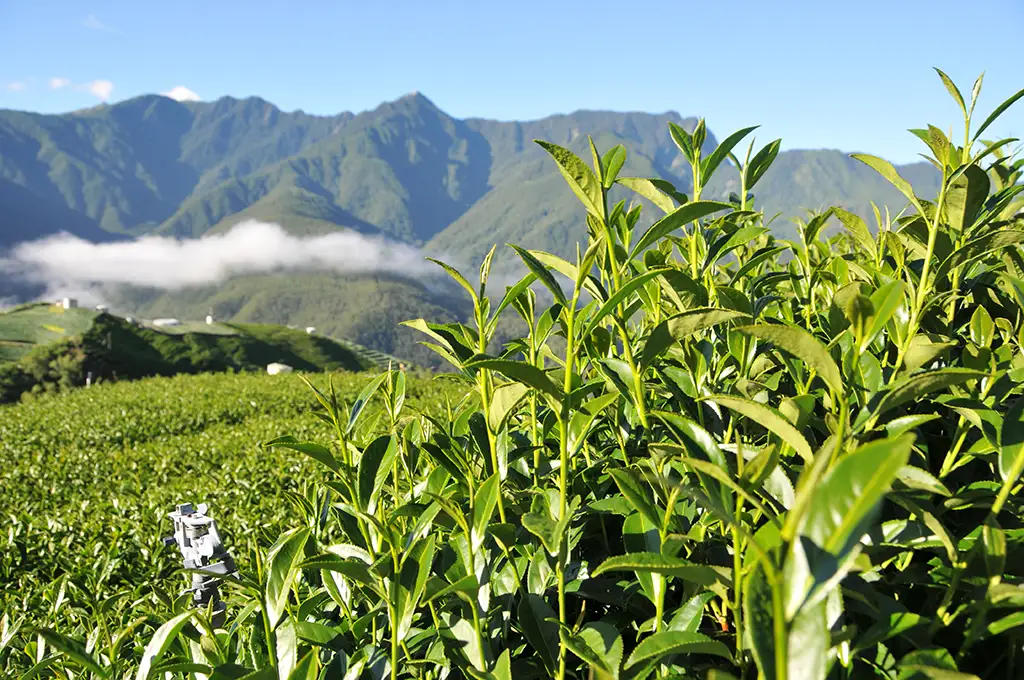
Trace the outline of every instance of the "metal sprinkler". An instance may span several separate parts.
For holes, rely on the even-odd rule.
[[[167,515],[174,522],[174,534],[163,539],[165,545],[177,544],[182,556],[184,569],[192,570],[192,585],[188,590],[193,593],[193,607],[206,608],[212,604],[212,622],[215,628],[223,625],[226,607],[219,594],[220,577],[237,574],[234,560],[222,544],[214,519],[207,515],[208,507],[204,502],[194,509],[190,502],[176,506],[176,511]]]

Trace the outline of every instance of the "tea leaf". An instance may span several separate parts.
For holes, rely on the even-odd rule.
[[[165,654],[181,630],[192,616],[192,612],[184,612],[170,619],[160,626],[148,643],[145,650],[136,676],[138,680],[143,680],[150,677],[153,665],[159,658]]]
[[[958,368],[946,368],[938,370],[916,374],[898,382],[886,392],[877,409],[879,415],[903,404],[913,401],[927,394],[944,389],[949,386],[961,384],[970,380],[983,378],[986,374],[974,370]]]
[[[783,415],[773,408],[743,398],[724,395],[712,395],[704,399],[726,407],[748,418],[752,421],[766,428],[776,435],[806,461],[811,461],[813,457],[813,451],[805,438]]]
[[[673,212],[676,206],[672,199],[675,189],[662,180],[634,177],[625,177],[616,179],[617,183],[635,192],[652,203],[666,214]]]
[[[701,200],[687,203],[677,208],[656,222],[644,233],[631,250],[630,256],[641,253],[660,239],[686,224],[693,222],[712,213],[732,208],[730,204]]]
[[[292,450],[303,453],[335,472],[338,472],[339,468],[338,464],[330,450],[323,446],[312,442],[301,442],[295,441],[290,437],[283,437],[263,443],[263,447],[278,447]]]
[[[800,328],[775,324],[764,324],[760,325],[737,327],[735,331],[770,342],[777,347],[797,357],[817,372],[830,388],[837,393],[843,393],[842,380],[839,369],[822,344],[811,334]]]
[[[555,161],[560,171],[572,190],[583,204],[587,211],[601,219],[605,217],[601,185],[591,170],[574,154],[569,150],[555,144],[539,140],[534,141],[547,151]]]
[[[598,621],[586,624],[577,634],[571,634],[563,629],[560,634],[561,641],[567,648],[587,663],[589,667],[597,673],[597,678],[618,678],[623,656],[623,644],[617,628],[607,623]]]
[[[510,244],[530,270],[542,284],[550,290],[557,300],[563,307],[567,306],[568,302],[560,286],[546,267],[530,252],[517,246]],[[573,275],[569,278],[575,278]]]
[[[721,162],[725,160],[727,156],[738,143],[748,134],[760,126],[752,126],[738,131],[729,136],[717,146],[713,153],[701,161],[701,175],[704,181],[710,178]]]
[[[1000,445],[998,464],[1000,475],[1004,483],[1013,486],[1024,467],[1024,397],[1018,397],[1008,410],[1003,419],[1002,427],[999,435]]]
[[[918,200],[910,183],[905,180],[896,170],[892,164],[880,158],[866,154],[851,154],[851,157],[869,166],[881,175],[903,194],[917,210],[920,214],[924,212]]]
[[[700,308],[682,312],[663,321],[651,332],[646,341],[640,363],[645,367],[650,366],[656,358],[662,354],[674,342],[678,342],[695,333],[725,322],[743,318],[750,318],[745,314],[732,310],[713,308]]]
[[[630,668],[641,662],[660,659],[670,654],[708,654],[731,660],[732,656],[727,647],[720,642],[698,633],[669,630],[654,634],[642,640],[634,650],[627,661],[626,668]]]
[[[1006,100],[996,108],[975,132],[972,141],[979,139],[980,135],[994,122],[1001,116],[1003,112],[1024,96],[1024,89],[1022,89]]]
[[[297,575],[296,567],[303,556],[303,548],[309,536],[309,529],[297,528],[285,532],[267,553],[268,572],[265,590],[265,599],[266,615],[271,628],[276,627],[284,613],[292,583]]]
[[[561,390],[549,379],[544,371],[529,364],[522,362],[499,359],[480,359],[467,364],[467,368],[482,368],[496,371],[513,380],[548,394],[560,401],[563,397]]]
[[[60,653],[66,656],[87,671],[95,674],[102,678],[109,676],[106,670],[98,664],[82,642],[66,636],[49,628],[34,628],[27,630],[38,635],[48,644]],[[166,650],[164,640],[170,631],[164,633],[160,641],[155,644],[151,641],[144,654],[137,678],[142,679],[149,677],[151,664]],[[192,613],[187,612],[171,619],[168,624],[179,618],[185,623]],[[157,648],[163,645],[158,652]],[[178,634],[176,629],[173,634]]]
[[[709,585],[716,580],[715,572],[708,567],[688,562],[678,558],[666,556],[659,553],[640,552],[610,557],[603,562],[592,573],[593,578],[610,571],[630,571],[638,573],[652,573],[678,577],[685,581],[701,585]]]
[[[520,600],[517,612],[518,623],[523,634],[529,644],[540,656],[543,663],[549,671],[553,671],[557,663],[559,644],[559,635],[558,616],[541,596],[527,592]]]

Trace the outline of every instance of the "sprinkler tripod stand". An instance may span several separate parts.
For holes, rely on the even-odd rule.
[[[226,606],[220,597],[218,588],[222,577],[236,574],[235,561],[223,546],[214,519],[207,515],[208,506],[204,503],[195,508],[189,503],[176,505],[176,511],[168,514],[174,525],[174,534],[163,539],[165,545],[177,544],[182,556],[184,569],[192,570],[192,584],[189,589],[193,594],[193,607],[206,608],[212,604],[212,623],[215,628],[222,626],[224,621]]]

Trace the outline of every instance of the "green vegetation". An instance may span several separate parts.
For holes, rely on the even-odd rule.
[[[352,343],[271,324],[216,324],[194,323],[165,327],[142,326],[108,314],[73,308],[60,315],[52,305],[35,305],[0,314],[0,339],[33,338],[38,344],[15,345],[30,348],[0,366],[0,403],[17,400],[24,392],[62,389],[82,385],[90,372],[96,381],[127,379],[184,373],[235,371],[263,371],[269,363],[281,362],[301,371],[359,371],[401,363],[397,359]],[[75,322],[76,335],[59,334],[60,341],[52,341],[51,321],[65,319]]]
[[[92,636],[104,647],[112,640],[106,636],[136,624],[122,641],[123,673],[137,664],[148,631],[178,594],[180,559],[158,541],[168,531],[165,514],[177,503],[200,492],[216,509],[227,539],[244,569],[256,569],[246,556],[247,546],[265,545],[290,525],[291,498],[315,468],[280,449],[261,449],[257,443],[277,436],[282,426],[302,437],[319,437],[326,431],[309,413],[315,402],[298,375],[208,374],[106,384],[57,395],[44,395],[16,405],[0,407],[0,482],[8,518],[0,543],[0,677],[19,678],[34,664],[34,653],[53,659],[37,669],[42,677],[68,677],[58,654],[59,643],[36,642],[19,623],[46,626],[83,639]],[[409,405],[439,414],[446,396],[439,384],[410,378],[407,393]],[[340,395],[355,395],[366,378],[358,374],[336,374],[331,378]],[[374,404],[367,410],[366,425],[371,425],[379,407]]]
[[[592,149],[590,164],[557,143],[541,142],[585,213],[589,236],[571,259],[512,245],[528,274],[507,288],[490,281],[492,255],[484,257],[476,282],[442,264],[473,302],[468,323],[408,322],[455,371],[452,402],[394,370],[342,391],[316,380],[314,414],[231,429],[233,441],[263,442],[263,455],[295,465],[284,484],[280,467],[239,469],[238,495],[278,499],[276,519],[233,511],[225,498],[210,497],[235,554],[247,556],[237,579],[224,586],[228,620],[215,630],[206,611],[189,610],[183,574],[170,574],[154,530],[137,534],[136,507],[159,511],[139,489],[168,470],[186,479],[194,456],[172,468],[167,454],[138,457],[119,417],[95,436],[112,438],[114,464],[77,451],[56,466],[38,429],[0,439],[24,442],[2,466],[17,491],[3,572],[21,585],[6,596],[0,667],[10,675],[260,678],[716,678],[790,680],[1020,677],[1024,603],[1022,473],[1024,466],[1024,167],[982,136],[998,114],[1024,96],[1023,89],[979,124],[973,114],[980,78],[968,100],[939,72],[964,114],[962,143],[933,126],[917,131],[942,179],[934,197],[923,197],[887,161],[855,155],[903,195],[912,208],[872,230],[854,213],[832,207],[799,224],[794,241],[776,239],[752,195],[776,157],[772,146],[742,148],[748,129],[708,148],[705,126],[668,125],[695,181],[686,196],[666,181],[624,176],[626,148]],[[69,510],[94,538],[77,545],[47,507],[58,474]],[[736,202],[709,201],[708,189],[728,157],[740,171]],[[131,502],[89,486],[96,465],[114,466]],[[640,205],[608,199],[622,188],[638,193],[659,213],[645,228]],[[129,560],[117,561],[108,542],[111,515],[120,518]],[[501,315],[519,316],[525,333],[496,347]],[[32,550],[70,561],[38,573],[21,566]],[[221,393],[210,412],[244,409],[245,398]],[[208,497],[207,479],[175,489]],[[824,229],[834,216],[845,228],[833,236]],[[39,416],[49,421],[73,408],[49,409]]]

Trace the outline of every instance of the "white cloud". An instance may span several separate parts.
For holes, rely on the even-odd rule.
[[[17,92],[25,90],[27,86],[24,82],[20,81],[8,82],[7,89],[11,91]]]
[[[70,85],[71,81],[65,78],[57,77],[52,77],[48,82],[50,88],[54,90],[61,89]]]
[[[276,224],[246,220],[227,232],[194,240],[176,240],[168,237],[148,236],[125,242],[93,243],[65,234],[20,244],[14,248],[6,262],[0,261],[0,269],[27,280],[72,288],[100,284],[127,284],[173,290],[190,286],[214,284],[235,275],[256,274],[285,270],[330,270],[351,273],[387,272],[409,276],[433,275],[436,271],[424,259],[423,254],[414,247],[349,231],[310,237],[293,237]]]
[[[114,89],[114,84],[106,80],[95,80],[88,83],[78,86],[78,88],[89,92],[104,102],[108,100]]]
[[[184,86],[179,85],[166,92],[161,93],[165,96],[180,102],[183,101],[200,101],[200,96],[192,90]]]
[[[113,33],[120,35],[124,35],[123,32],[104,23],[94,15],[90,14],[86,19],[82,21],[82,25],[88,29]]]

